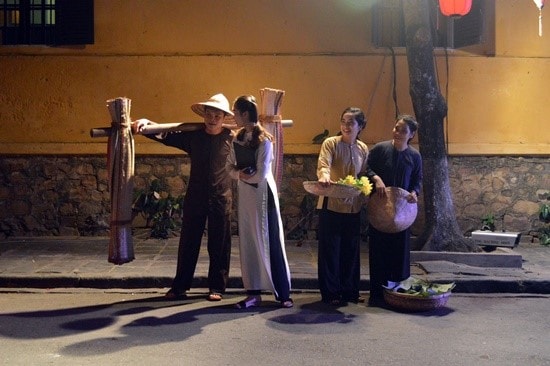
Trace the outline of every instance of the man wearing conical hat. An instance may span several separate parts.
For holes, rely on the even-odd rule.
[[[157,135],[145,135],[168,146],[176,147],[188,153],[191,159],[190,177],[182,211],[182,224],[176,274],[170,289],[164,297],[171,300],[186,298],[186,291],[190,289],[199,254],[203,234],[206,226],[208,234],[207,246],[210,260],[208,277],[209,291],[207,299],[211,301],[220,301],[226,288],[229,270],[231,246],[230,217],[232,202],[231,180],[224,168],[230,148],[233,133],[222,125],[228,116],[233,116],[228,100],[223,94],[216,94],[204,102],[196,103],[191,106],[192,110],[204,119],[204,127],[195,131],[173,132]],[[141,119],[134,122],[134,129],[138,134],[144,126],[156,123],[146,119]]]

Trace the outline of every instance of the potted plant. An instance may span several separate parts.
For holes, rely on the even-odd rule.
[[[486,231],[495,231],[495,218],[494,214],[490,213],[482,217],[482,225],[481,230]]]
[[[151,237],[165,239],[171,236],[174,230],[180,226],[179,221],[180,213],[183,202],[183,194],[175,198],[164,190],[165,185],[159,180],[155,178],[147,189],[139,190],[134,193],[134,199],[132,207],[133,217],[140,215],[145,219],[145,226],[151,229]]]
[[[543,203],[539,210],[539,219],[546,224],[538,229],[538,236],[540,244],[546,246],[550,246],[550,203]]]

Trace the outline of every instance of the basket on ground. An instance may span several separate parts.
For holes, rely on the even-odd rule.
[[[449,292],[427,296],[422,296],[404,293],[402,293],[388,289],[384,289],[384,301],[390,306],[396,309],[407,312],[420,312],[433,310],[445,306],[450,296],[451,292]]]

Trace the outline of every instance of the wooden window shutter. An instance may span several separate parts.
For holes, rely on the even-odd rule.
[[[483,5],[486,1],[473,1],[471,11],[466,15],[460,18],[453,19],[451,26],[452,28],[452,37],[449,38],[453,44],[447,45],[452,48],[459,48],[482,43],[484,12]]]
[[[57,46],[62,45],[94,44],[94,0],[56,0],[56,14],[55,35],[53,45]]]

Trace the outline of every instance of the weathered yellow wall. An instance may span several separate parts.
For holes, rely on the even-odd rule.
[[[369,144],[389,138],[395,112],[392,96],[392,64],[388,51],[372,49],[370,38],[370,8],[374,1],[356,0],[186,0],[95,0],[95,44],[77,48],[25,47],[0,47],[0,154],[105,154],[105,139],[91,139],[89,133],[90,128],[109,125],[105,100],[121,96],[132,98],[132,118],[146,117],[159,122],[198,121],[188,106],[221,91],[230,99],[246,93],[257,94],[262,87],[281,88],[287,92],[282,107],[283,118],[294,120],[294,127],[285,129],[285,153],[317,153],[319,145],[311,145],[311,138],[327,127],[333,135],[338,131],[340,113],[346,106],[355,105],[366,109],[370,121],[362,138]],[[550,154],[550,139],[545,120],[550,111],[544,92],[548,81],[550,46],[550,23],[546,35],[538,38],[538,11],[533,2],[521,0],[496,1],[494,38],[487,41],[495,57],[481,56],[464,51],[451,51],[448,58],[449,74],[447,79],[445,53],[436,51],[440,81],[444,95],[447,81],[449,110],[448,129],[450,152],[454,154]],[[411,113],[406,57],[403,50],[397,50],[397,86],[399,110]],[[137,136],[137,153],[173,153],[162,146]]]

